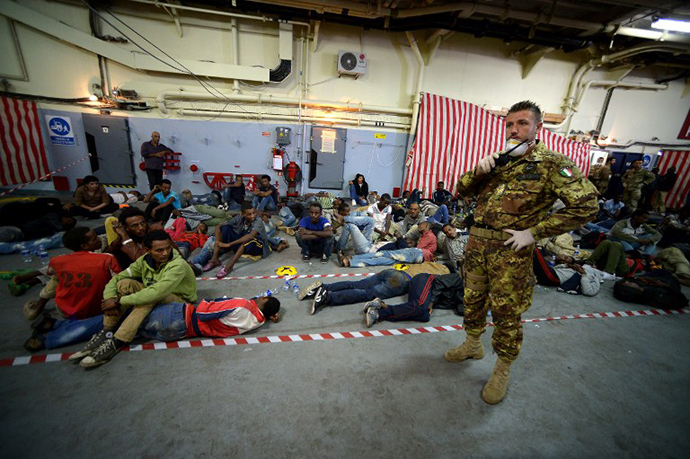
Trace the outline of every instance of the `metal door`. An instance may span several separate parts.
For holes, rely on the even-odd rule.
[[[99,178],[101,183],[111,185],[136,185],[133,162],[133,155],[131,148],[127,118],[102,115],[83,114],[82,116],[86,135],[88,151],[91,155],[90,161],[93,175]]]
[[[319,189],[329,189],[342,190],[344,181],[343,179],[345,155],[346,133],[346,129],[339,129],[320,127],[316,127],[312,129],[311,141],[311,150],[308,161],[309,165],[309,187]]]

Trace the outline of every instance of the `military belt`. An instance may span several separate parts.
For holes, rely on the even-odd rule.
[[[506,241],[512,237],[512,235],[508,233],[502,231],[498,231],[494,230],[481,228],[474,226],[470,228],[469,234],[474,236],[493,240]]]

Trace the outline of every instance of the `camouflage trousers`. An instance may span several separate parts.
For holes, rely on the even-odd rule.
[[[492,345],[497,355],[505,360],[514,361],[518,356],[523,338],[521,315],[531,306],[534,285],[533,274],[533,259],[534,247],[531,246],[516,253],[513,249],[504,246],[504,241],[488,239],[470,235],[466,248],[463,273],[464,287],[464,327],[468,335],[479,336],[485,331],[487,313],[491,309],[494,326]]]
[[[623,197],[622,201],[626,204],[624,205],[629,208],[631,212],[636,211],[638,203],[641,198],[641,188],[633,189],[628,189],[630,188],[624,190]]]

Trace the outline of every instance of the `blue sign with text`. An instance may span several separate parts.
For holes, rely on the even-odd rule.
[[[49,130],[50,139],[52,144],[57,145],[72,146],[76,145],[75,139],[71,124],[70,118],[66,116],[58,116],[46,115],[46,120]]]

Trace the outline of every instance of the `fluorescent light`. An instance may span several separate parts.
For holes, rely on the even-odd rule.
[[[652,27],[657,29],[680,32],[690,33],[690,22],[686,21],[677,20],[669,19],[658,19],[651,24]]]

